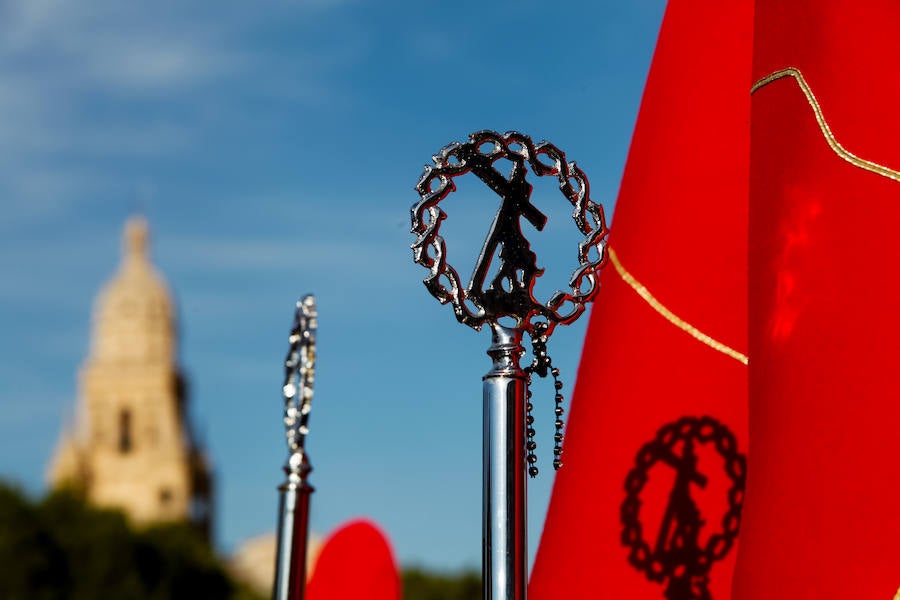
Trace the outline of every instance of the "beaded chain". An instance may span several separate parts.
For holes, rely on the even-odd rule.
[[[535,435],[531,387],[532,374],[536,374],[542,378],[550,374],[554,380],[555,400],[555,414],[554,455],[553,466],[556,471],[562,466],[562,447],[564,422],[562,418],[564,413],[562,389],[563,383],[559,378],[560,370],[552,365],[552,360],[547,351],[547,345],[546,324],[537,323],[532,334],[532,347],[534,359],[530,365],[524,369],[526,373],[526,421],[527,427],[526,456],[529,476],[534,478],[538,475],[537,458],[535,452],[537,445],[534,439]]]

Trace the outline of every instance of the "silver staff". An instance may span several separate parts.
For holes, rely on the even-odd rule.
[[[310,496],[314,489],[306,480],[312,469],[305,446],[313,389],[316,352],[315,341],[317,322],[315,300],[312,295],[307,295],[297,302],[293,325],[289,339],[290,345],[285,362],[285,375],[283,394],[285,406],[284,421],[289,451],[288,459],[284,469],[288,479],[279,487],[280,501],[275,585],[273,592],[273,600],[303,600],[305,589]]]
[[[557,148],[546,141],[535,145],[529,137],[517,132],[482,131],[471,134],[466,143],[451,143],[434,156],[415,187],[421,199],[411,208],[414,261],[430,270],[424,285],[442,304],[451,303],[458,321],[478,330],[487,323],[492,331],[492,343],[487,352],[494,364],[483,378],[483,599],[488,600],[526,600],[527,571],[526,470],[532,476],[537,475],[533,421],[528,385],[532,372],[544,377],[550,371],[556,383],[555,468],[561,466],[562,418],[559,371],[553,367],[546,351],[546,342],[557,324],[569,324],[579,317],[599,289],[598,273],[606,259],[605,240],[607,233],[602,207],[589,199],[589,185],[584,173]],[[559,188],[573,208],[573,219],[583,238],[578,247],[578,265],[569,282],[570,292],[557,291],[545,304],[534,298],[535,279],[543,274],[519,224],[523,216],[540,232],[549,219],[531,203],[532,186],[525,180],[529,169],[538,177],[551,176],[558,178]],[[447,216],[438,204],[455,190],[454,178],[471,172],[503,199],[485,241],[468,286],[464,288],[456,270],[447,263],[445,240],[438,234],[441,223]],[[525,370],[519,365],[524,332],[532,339],[534,362]],[[513,165],[508,177],[493,166],[498,159],[508,159]],[[485,288],[493,258],[499,247],[499,263]]]

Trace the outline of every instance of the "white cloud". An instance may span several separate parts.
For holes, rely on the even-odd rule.
[[[209,271],[240,271],[265,269],[295,271],[301,268],[307,271],[313,269],[318,272],[336,272],[355,268],[361,263],[384,264],[383,249],[353,239],[343,238],[308,240],[214,239],[193,238],[168,239],[160,250],[160,258],[174,264],[180,269]]]
[[[72,3],[55,0],[21,0],[0,8],[0,164],[3,213],[5,226],[66,215],[77,198],[122,183],[123,176],[107,165],[101,170],[94,160],[164,156],[187,148],[198,133],[196,124],[186,117],[170,117],[140,106],[130,107],[124,96],[146,103],[147,94],[162,94],[165,101],[184,100],[195,87],[222,79],[244,67],[240,55],[212,33],[192,35],[157,18],[140,19],[109,2]],[[98,103],[108,103],[117,109],[111,113],[98,110]]]
[[[58,108],[65,102],[77,101],[80,94],[99,95],[129,93],[144,94],[151,91],[174,92],[213,81],[245,67],[240,54],[229,41],[232,32],[225,23],[217,28],[205,27],[144,7],[143,13],[136,4],[123,11],[123,4],[106,1],[75,3],[54,0],[23,0],[14,3],[0,29],[0,89],[13,89],[29,95],[31,99],[42,98],[45,109],[48,101]]]
[[[127,193],[148,170],[127,176],[122,161],[130,165],[197,152],[217,129],[235,120],[266,119],[266,113],[249,113],[235,96],[250,95],[272,102],[312,103],[333,96],[327,81],[334,61],[347,63],[363,51],[357,47],[307,53],[294,47],[290,57],[254,40],[254,36],[279,19],[311,10],[303,3],[278,5],[261,11],[258,6],[241,4],[213,5],[193,0],[177,3],[124,3],[117,0],[70,2],[63,0],[12,0],[0,3],[0,174],[0,202],[6,227],[40,218],[64,217],[78,198],[103,190]],[[321,14],[342,2],[319,0],[314,12]]]
[[[15,0],[4,4],[3,17],[0,29],[2,33],[3,47],[7,49],[18,50],[29,47],[40,34],[47,29],[49,24],[59,19],[66,7],[66,3],[59,0]]]
[[[241,56],[217,48],[216,42],[197,42],[146,34],[136,37],[129,35],[109,35],[102,38],[93,37],[82,39],[75,50],[80,53],[82,75],[91,83],[115,92],[144,92],[158,90],[168,91],[177,88],[193,87],[236,71],[243,67]]]

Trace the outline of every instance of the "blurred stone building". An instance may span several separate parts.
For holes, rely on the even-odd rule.
[[[145,220],[135,217],[126,224],[120,268],[99,294],[95,303],[89,356],[80,370],[78,396],[74,422],[67,425],[47,473],[51,487],[75,486],[95,505],[120,508],[137,524],[170,521],[190,521],[209,536],[211,523],[212,482],[211,469],[192,432],[186,413],[186,384],[177,362],[177,332],[172,298],[165,282],[151,262],[148,253],[148,232]]]
[[[275,532],[269,532],[257,536],[246,541],[238,547],[235,553],[228,561],[229,570],[234,577],[243,582],[259,594],[263,596],[271,596],[274,584],[277,547],[277,536]],[[314,533],[310,533],[308,540],[306,568],[307,580],[312,576],[323,544],[321,538]]]

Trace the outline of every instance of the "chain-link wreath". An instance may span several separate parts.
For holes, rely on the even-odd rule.
[[[713,562],[720,560],[729,552],[738,537],[745,485],[746,457],[738,451],[736,437],[726,426],[709,416],[697,417],[684,417],[661,428],[654,439],[640,448],[635,459],[635,466],[628,474],[625,481],[626,498],[620,509],[623,530],[621,536],[622,543],[630,549],[629,562],[648,577],[651,581],[662,582],[667,578],[674,578],[687,575],[704,578],[711,568]],[[718,453],[725,459],[725,471],[732,484],[728,492],[728,510],[722,518],[722,532],[710,535],[704,547],[696,549],[695,564],[689,565],[666,564],[654,555],[648,542],[644,539],[639,514],[641,504],[640,495],[647,481],[650,469],[666,454],[670,454],[678,442],[697,441],[704,444],[713,442]],[[680,575],[679,570],[688,572]]]
[[[572,162],[567,162],[563,152],[546,141],[534,144],[529,137],[517,132],[478,131],[470,135],[468,142],[448,144],[433,158],[434,166],[426,166],[415,188],[421,199],[411,209],[412,232],[417,236],[412,246],[415,262],[429,269],[430,273],[424,280],[426,287],[442,304],[451,302],[458,321],[479,330],[485,322],[496,322],[501,316],[512,316],[518,325],[531,333],[539,323],[547,336],[557,324],[568,324],[578,318],[599,289],[598,272],[606,260],[605,240],[607,231],[602,207],[590,200],[588,182],[583,171]],[[571,292],[557,291],[545,305],[533,296],[534,279],[544,271],[538,268],[528,243],[518,228],[518,217],[525,217],[540,230],[547,219],[527,201],[532,187],[525,181],[526,163],[537,176],[556,176],[562,193],[573,206],[573,219],[584,238],[578,245],[578,265],[569,281]],[[440,224],[447,216],[438,204],[455,190],[454,178],[472,171],[505,200],[486,242],[469,288],[463,287],[458,272],[447,262],[445,242],[439,233]],[[483,291],[484,278],[494,249],[501,247],[499,273]],[[503,157],[515,164],[509,180],[493,168],[493,163]],[[508,199],[513,207],[503,213]],[[590,257],[591,250],[596,248],[596,257]]]

